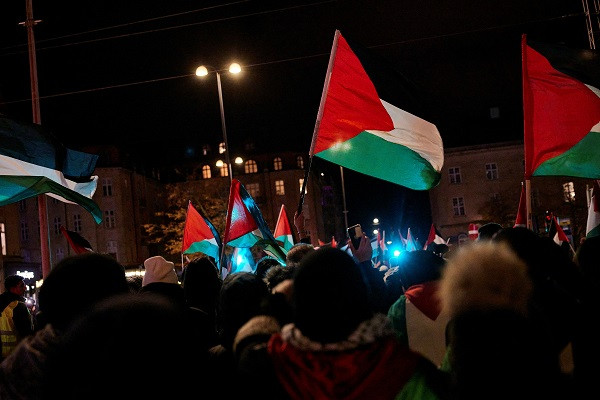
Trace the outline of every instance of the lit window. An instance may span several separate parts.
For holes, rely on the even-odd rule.
[[[304,169],[304,160],[302,156],[298,156],[296,160],[297,160],[297,164],[298,168],[303,169]]]
[[[225,152],[226,150],[225,144],[226,143],[223,142],[219,143],[219,147],[218,148],[219,154],[221,154]]]
[[[304,178],[300,178],[299,181],[299,189],[300,193],[302,193],[302,189],[304,181]],[[307,188],[306,186],[304,194],[308,193],[308,186]]]
[[[280,157],[276,157],[273,162],[274,164],[274,170],[281,170],[282,168],[282,161]]]
[[[60,233],[61,218],[59,217],[54,217],[54,233],[56,234],[60,234],[61,232]]]
[[[498,171],[496,163],[488,163],[485,165],[486,171],[486,176],[488,180],[494,180],[498,179]]]
[[[103,195],[104,197],[108,197],[112,196],[112,180],[109,178],[104,178],[102,181],[102,185]]]
[[[117,242],[115,241],[110,240],[108,241],[107,242],[107,253],[114,258],[117,259]]]
[[[256,173],[257,171],[257,165],[255,161],[253,160],[249,160],[245,162],[244,167],[244,172],[247,173]]]
[[[59,246],[56,250],[56,260],[59,261],[63,259],[64,257],[64,252],[62,248],[60,247]]]
[[[25,241],[29,239],[28,225],[27,222],[21,222],[20,227],[21,225],[21,239]]]
[[[284,181],[282,180],[276,180],[275,183],[275,189],[276,195],[285,195]]]
[[[202,148],[202,153],[204,156],[208,155],[210,147],[207,145],[203,145]]]
[[[0,223],[0,242],[1,254],[5,256],[7,254],[6,249],[6,238],[5,225],[4,223]]]
[[[104,220],[104,224],[105,228],[115,228],[115,215],[114,210],[106,210],[104,213],[105,217]]]
[[[450,183],[453,184],[457,184],[461,183],[461,177],[460,168],[458,167],[451,167],[453,168],[449,168],[449,175]]]
[[[255,199],[260,196],[260,185],[257,183],[250,183],[245,186],[245,187],[248,193]]]
[[[464,202],[464,198],[462,197],[456,197],[452,199],[452,203],[453,207],[454,215],[457,216],[465,215]]]
[[[571,203],[575,201],[575,194],[574,183],[572,182],[568,182],[563,184],[563,197],[565,202]]]
[[[211,178],[211,169],[209,165],[204,165],[202,168],[202,175],[203,179],[207,179]]]
[[[73,228],[75,232],[81,232],[82,230],[82,222],[81,215],[79,214],[75,214],[73,217]]]
[[[220,172],[220,176],[223,177],[229,176],[229,172],[228,167],[226,163],[223,163],[220,168],[219,170]]]

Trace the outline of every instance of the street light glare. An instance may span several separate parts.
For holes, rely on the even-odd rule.
[[[229,72],[235,74],[240,73],[241,71],[241,66],[237,63],[232,63],[229,68]]]
[[[206,76],[208,74],[208,70],[205,66],[201,66],[196,69],[196,75],[199,76]]]

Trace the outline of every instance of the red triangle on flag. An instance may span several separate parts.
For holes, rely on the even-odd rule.
[[[187,211],[183,237],[182,252],[185,252],[193,243],[202,241],[202,240],[214,238],[214,235],[200,214],[193,206],[191,201],[189,201]]]
[[[292,235],[292,233],[284,204],[282,204],[280,210],[278,218],[273,236],[277,238],[278,237],[286,235]]]
[[[254,218],[244,203],[240,194],[240,183],[238,180],[234,179],[231,185],[225,233],[223,243],[226,244],[242,236],[252,232],[259,228]]]

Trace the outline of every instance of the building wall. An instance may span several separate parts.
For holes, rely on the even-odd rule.
[[[485,145],[445,149],[445,159],[440,184],[430,191],[430,198],[432,214],[432,220],[444,238],[451,238],[453,243],[468,236],[468,227],[471,222],[480,225],[490,222],[496,222],[505,227],[511,227],[516,217],[524,174],[524,160],[523,144],[519,142],[509,142]],[[568,221],[573,230],[573,235],[577,243],[581,235],[581,228],[585,229],[585,221],[587,214],[586,186],[591,186],[591,180],[565,177],[532,177],[531,182],[532,215],[534,222],[534,228],[538,227],[541,233],[545,233],[543,219],[545,211],[550,211],[563,221]],[[563,195],[563,185],[572,181],[575,189],[575,202],[566,202]],[[454,215],[453,198],[464,198],[464,215]],[[489,179],[486,175],[486,164],[493,164],[497,165],[497,179]],[[494,196],[497,200],[497,215],[486,215],[485,210],[490,204]],[[460,168],[461,183],[451,183],[450,170],[454,168]]]

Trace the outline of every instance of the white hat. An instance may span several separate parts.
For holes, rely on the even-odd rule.
[[[142,286],[155,282],[173,283],[178,285],[178,280],[177,275],[174,269],[174,263],[166,260],[161,256],[155,256],[144,260],[145,273],[142,282]]]

